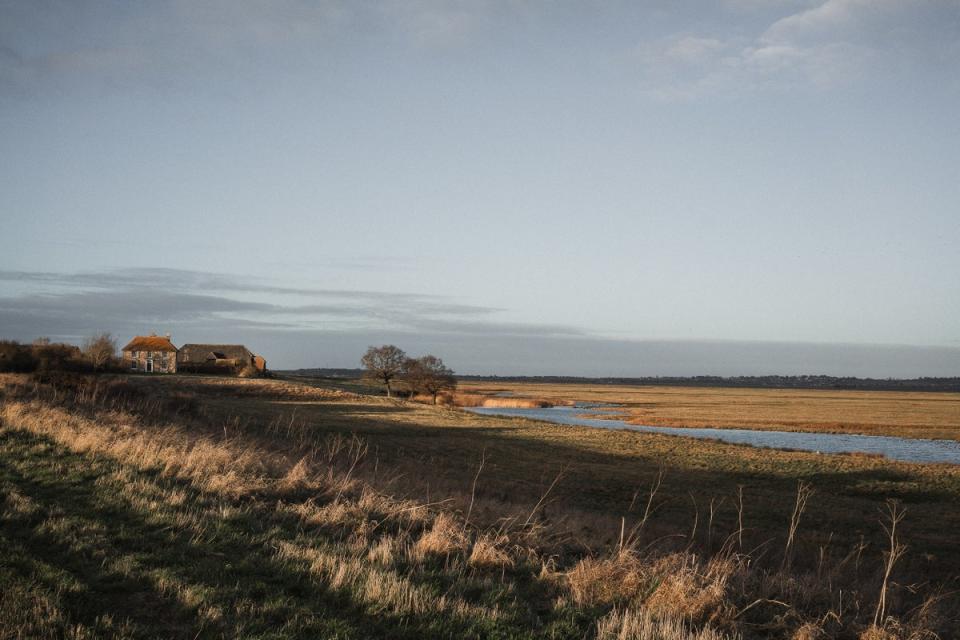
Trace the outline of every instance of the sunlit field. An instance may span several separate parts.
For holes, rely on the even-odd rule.
[[[63,378],[41,386],[24,377],[3,377],[0,483],[3,498],[0,534],[0,612],[4,637],[145,638],[157,637],[492,638],[820,638],[953,637],[960,632],[956,577],[960,574],[960,470],[956,466],[903,464],[865,456],[832,456],[757,449],[675,437],[477,416],[458,409],[357,394],[350,384],[184,377]]]
[[[960,393],[920,392],[715,388],[605,385],[595,384],[550,384],[499,382],[470,382],[461,386],[460,393],[483,395],[509,394],[511,398],[538,399],[556,403],[567,401],[598,402],[620,405],[619,410],[604,415],[625,419],[636,424],[659,426],[737,428],[848,433],[907,437],[960,439]]]

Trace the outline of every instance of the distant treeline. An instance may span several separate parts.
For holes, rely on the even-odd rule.
[[[705,387],[800,389],[877,390],[902,391],[960,392],[960,377],[925,377],[910,379],[884,379],[814,375],[783,376],[779,375],[757,376],[707,376],[605,377],[599,378],[568,376],[514,376],[456,375],[459,381],[518,383],[642,385]],[[362,377],[363,369],[313,368],[284,372],[289,374],[316,377],[341,378],[351,379]]]
[[[458,376],[462,380],[544,383],[580,383],[622,385],[650,385],[703,387],[829,389],[860,390],[935,391],[960,391],[960,377],[943,378],[881,379],[816,375],[806,375],[790,376],[771,375],[767,376],[704,376],[612,377],[598,378],[563,376]]]

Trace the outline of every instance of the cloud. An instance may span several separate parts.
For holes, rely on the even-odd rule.
[[[221,0],[198,2],[186,0],[138,4],[135,9],[120,11],[110,3],[71,4],[47,0],[38,0],[27,3],[0,3],[0,86],[21,94],[63,88],[204,87],[211,72],[230,77],[243,87],[254,69],[271,63],[278,74],[316,68],[316,62],[330,57],[338,48],[379,41],[410,48],[447,48],[465,43],[499,10],[507,10],[511,4],[466,3],[419,0],[370,3],[345,0],[276,0],[272,2]]]
[[[395,343],[412,354],[437,353],[461,373],[580,375],[721,375],[826,373],[835,375],[884,376],[960,375],[960,348],[707,341],[634,341],[605,339],[565,325],[520,323],[494,320],[495,309],[463,304],[453,299],[418,294],[294,287],[234,275],[173,269],[125,269],[97,272],[72,273],[0,271],[0,285],[28,287],[29,293],[0,295],[0,337],[27,340],[43,335],[74,342],[97,331],[110,331],[121,341],[144,331],[173,332],[175,342],[242,342],[266,356],[273,368],[357,366],[360,353],[370,344]]]
[[[960,64],[960,4],[954,0],[827,0],[812,7],[805,7],[774,19],[753,36],[681,33],[643,44],[638,48],[637,53],[647,92],[656,97],[672,100],[726,93],[740,95],[761,89],[822,88],[834,87],[861,78],[934,63],[946,63],[944,70]],[[768,9],[784,3],[770,3],[763,6]]]
[[[870,31],[870,25],[881,28],[885,25],[890,25],[890,18],[902,16],[913,10],[920,8],[920,3],[909,0],[828,0],[818,6],[791,14],[773,23],[760,38],[763,42],[816,42],[826,40],[858,38],[865,32]]]
[[[305,287],[292,287],[278,284],[253,276],[245,276],[169,268],[129,268],[116,270],[68,273],[13,271],[0,271],[0,281],[17,282],[29,282],[51,286],[81,286],[99,289],[165,289],[214,291],[259,294],[277,294],[315,296],[369,301],[373,302],[402,301],[429,304],[439,298],[420,294]],[[441,304],[439,308],[460,309],[464,312],[479,313],[499,310],[486,307]]]
[[[216,73],[218,91],[244,91],[255,70],[270,67],[277,75],[316,73],[319,61],[337,59],[338,52],[387,47],[395,54],[420,49],[442,52],[488,42],[518,24],[528,28],[531,38],[542,37],[546,29],[562,25],[576,14],[534,4],[495,0],[448,2],[437,0],[396,0],[374,3],[339,0],[279,0],[269,3],[220,0],[199,3],[186,0],[138,5],[137,10],[119,12],[107,5],[74,5],[39,0],[27,3],[0,3],[0,87],[10,96],[51,87],[89,86],[94,88],[187,86],[208,88],[210,72]],[[960,55],[957,0],[726,0],[711,22],[712,34],[691,27],[643,43],[640,56],[647,92],[665,97],[739,91],[771,87],[830,86],[856,78],[881,51],[919,59],[941,56],[954,63]],[[674,5],[670,11],[655,6],[637,10],[645,17],[668,15],[690,25],[707,11]],[[592,46],[601,50],[609,44],[597,40]],[[622,8],[626,23],[634,10]]]
[[[559,325],[517,323],[490,318],[502,309],[463,303],[447,297],[409,293],[285,286],[254,277],[165,268],[144,268],[74,273],[0,271],[0,283],[29,288],[29,292],[0,297],[0,335],[26,340],[42,334],[62,339],[73,339],[104,329],[123,335],[153,330],[173,331],[215,329],[226,335],[239,329],[282,331],[303,330],[429,331],[435,333],[483,336],[528,335],[584,335],[579,329]]]

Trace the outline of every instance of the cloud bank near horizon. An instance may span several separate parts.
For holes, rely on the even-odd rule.
[[[452,297],[411,293],[285,286],[265,279],[182,269],[142,268],[66,273],[0,270],[0,286],[10,292],[0,297],[0,338],[30,340],[41,335],[74,343],[97,331],[111,331],[121,342],[133,335],[152,331],[173,333],[176,342],[241,342],[264,354],[273,368],[354,367],[369,344],[396,343],[413,354],[436,352],[461,373],[516,375],[579,375],[590,376],[822,374],[872,377],[960,376],[960,348],[927,346],[830,344],[700,340],[622,340],[596,335],[573,326],[498,321],[502,309],[462,303]]]
[[[226,332],[240,328],[268,331],[405,331],[487,336],[535,335],[539,336],[582,335],[582,330],[559,324],[529,324],[501,321],[491,317],[501,309],[461,303],[451,297],[413,293],[284,286],[261,278],[171,268],[139,268],[71,273],[0,271],[0,282],[28,284],[31,290],[0,298],[0,326],[15,336],[31,331],[72,340],[104,327],[117,327],[127,331],[142,332],[149,328],[182,331],[204,330],[209,327],[223,327]]]

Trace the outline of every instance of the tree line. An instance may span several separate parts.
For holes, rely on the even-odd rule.
[[[117,370],[121,367],[117,354],[117,343],[110,333],[100,333],[87,338],[80,347],[68,344],[52,342],[49,338],[38,338],[28,345],[10,340],[0,340],[0,372],[43,373],[60,371],[79,372],[99,372]]]
[[[429,354],[419,358],[411,358],[401,349],[394,345],[383,345],[378,347],[371,346],[361,359],[365,379],[383,386],[388,397],[393,397],[396,383],[403,383],[410,397],[419,394],[431,396],[433,404],[437,404],[438,395],[442,392],[455,390],[457,384],[454,372],[443,363],[442,359]]]

